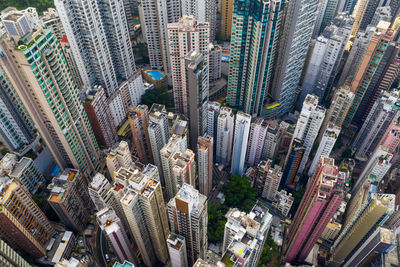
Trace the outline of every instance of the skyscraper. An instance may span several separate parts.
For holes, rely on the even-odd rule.
[[[220,109],[220,113],[217,120],[217,134],[216,132],[217,137],[216,142],[216,162],[221,165],[225,166],[229,165],[231,159],[232,149],[232,145],[234,130],[234,116],[231,108],[223,107]]]
[[[305,151],[305,147],[302,145],[302,141],[296,138],[294,138],[291,142],[289,151],[288,152],[284,167],[283,174],[283,181],[284,186],[289,187],[287,188],[294,189],[295,187],[295,179],[301,162]]]
[[[148,119],[149,121],[148,107],[145,105],[140,105],[135,107],[131,106],[128,112],[128,118],[131,130],[133,142],[138,156],[142,164],[146,164],[152,162],[153,162],[153,158],[148,130]]]
[[[172,267],[188,267],[187,258],[187,252],[185,238],[182,236],[172,232],[170,232],[167,239],[167,244],[171,263]]]
[[[97,141],[100,146],[110,147],[117,141],[117,137],[116,128],[113,122],[113,120],[104,89],[101,87],[92,87],[86,91],[86,96],[83,101],[83,105],[88,117],[90,123]]]
[[[299,117],[296,126],[293,136],[293,140],[297,139],[302,141],[302,145],[305,149],[298,171],[299,173],[303,172],[313,145],[323,121],[325,114],[325,109],[318,105],[318,97],[311,95],[307,95],[303,104],[303,106]]]
[[[368,86],[360,103],[356,113],[354,116],[353,123],[360,125],[364,122],[374,103],[379,97],[381,92],[385,91],[390,89],[400,70],[400,59],[399,50],[400,46],[396,43],[390,42],[386,50],[383,55],[381,60],[378,66],[376,67],[375,72]]]
[[[151,68],[156,69],[162,69],[169,74],[169,50],[167,24],[171,23],[176,23],[182,15],[181,8],[181,0],[171,0],[167,2],[151,0],[143,0],[140,7],[143,13],[143,26],[148,47],[148,51]]]
[[[268,125],[267,122],[262,119],[255,119],[251,124],[248,144],[246,158],[246,162],[251,166],[253,166],[259,163],[262,156],[263,149],[265,137],[267,132]]]
[[[111,149],[106,158],[106,165],[110,175],[113,179],[115,178],[115,174],[118,170],[120,167],[129,168],[133,165],[132,156],[129,147],[128,143],[125,141],[121,141],[120,143],[116,143]]]
[[[0,111],[3,117],[3,118],[0,122],[0,135],[3,143],[11,150],[18,150],[33,141],[34,135],[34,126],[32,121],[14,87],[3,68],[0,65]]]
[[[186,183],[194,187],[197,183],[196,165],[195,158],[195,154],[189,149],[187,149],[183,152],[175,152],[172,156],[170,160],[170,167],[172,170],[172,176],[168,177],[171,179],[166,179],[166,187],[168,190],[168,198],[171,198],[176,195],[176,194],[185,182]]]
[[[318,13],[314,30],[313,38],[314,38],[320,34],[327,26],[329,26],[332,21],[338,13],[337,9],[338,5],[341,0],[325,0],[321,2],[320,8]]]
[[[187,84],[186,89],[188,92],[188,98],[187,102],[188,106],[188,113],[190,138],[189,141],[190,147],[194,150],[196,150],[198,137],[207,133],[208,119],[207,115],[208,103],[207,105],[209,91],[208,74],[208,64],[200,53],[193,49],[185,58],[186,76],[186,82]]]
[[[83,83],[87,86],[100,85],[105,89],[108,97],[118,89],[118,84],[123,80],[127,79],[135,73],[135,63],[130,39],[128,26],[125,14],[124,4],[122,1],[108,0],[104,1],[92,0],[86,0],[77,2],[72,0],[56,0],[55,5],[58,12],[80,73]]]
[[[361,188],[352,201],[356,201],[357,205],[351,205],[347,208],[353,212],[349,216],[349,218],[342,228],[343,230],[335,241],[333,248],[332,262],[340,264],[352,258],[354,249],[357,249],[364,245],[366,240],[374,233],[373,229],[377,226],[383,224],[393,211],[394,205],[395,195],[374,193],[369,190],[370,188],[368,183]]]
[[[285,18],[283,25],[283,32],[280,33],[280,39],[278,55],[278,59],[276,62],[276,68],[274,76],[274,82],[271,94],[273,100],[279,104],[276,108],[279,116],[287,113],[291,110],[295,100],[296,92],[306,58],[308,49],[311,39],[318,9],[319,0],[296,0],[288,2]]]
[[[223,40],[226,40],[230,38],[232,29],[232,18],[234,7],[234,0],[221,0],[221,23],[220,34]]]
[[[160,151],[160,155],[165,186],[165,191],[167,200],[173,197],[177,191],[175,180],[173,175],[173,171],[172,158],[175,152],[179,152],[184,153],[187,149],[187,143],[185,139],[181,136],[177,135],[172,135],[168,142]]]
[[[230,65],[228,85],[227,102],[231,106],[241,108],[245,113],[261,115],[264,107],[265,101],[270,92],[271,82],[279,38],[282,14],[284,9],[284,1],[278,0],[261,2],[252,0],[248,1],[239,0],[234,2],[232,34],[231,39]]]
[[[244,171],[244,167],[246,156],[246,152],[249,135],[250,129],[251,119],[250,115],[240,111],[236,114],[235,123],[235,128],[232,155],[231,172],[234,174],[242,175]]]
[[[168,251],[166,242],[168,235],[168,224],[163,196],[157,168],[153,165],[148,164],[142,171],[138,170],[126,171],[124,176],[126,183],[126,193],[120,200],[123,210],[128,222],[135,241],[141,255],[141,259],[148,267],[159,262],[166,265],[168,261]]]
[[[198,258],[205,258],[207,250],[207,224],[208,220],[207,209],[207,197],[201,194],[192,186],[184,183],[181,188],[175,196],[167,203],[168,217],[170,223],[171,231],[184,237],[186,242],[188,262],[188,266],[192,266]]]
[[[320,134],[317,140],[321,140],[322,136],[325,132],[327,128],[330,123],[337,126],[337,127],[341,127],[343,123],[354,98],[354,94],[350,90],[350,86],[344,85],[336,90],[330,105],[329,109],[327,110],[325,118],[320,129]]]
[[[345,120],[344,127],[348,128],[353,120],[356,113],[374,74],[376,69],[381,61],[390,41],[392,40],[394,33],[393,29],[389,28],[390,23],[382,21],[377,25],[377,30],[372,37],[369,44],[362,61],[355,76],[351,84],[351,90],[355,95],[355,97]]]
[[[40,189],[46,185],[46,181],[43,175],[40,171],[38,167],[32,159],[27,157],[23,157],[18,160],[16,154],[8,153],[4,155],[0,162],[0,175],[7,175],[11,178],[19,182],[24,188],[27,191],[32,195],[36,193]]]
[[[40,258],[46,254],[46,248],[51,237],[55,232],[53,227],[45,215],[35,203],[28,193],[24,190],[18,182],[7,177],[0,177],[1,189],[0,193],[2,209],[0,213],[0,222],[1,236],[3,240],[7,240],[8,244],[15,249],[20,249],[35,258]],[[25,216],[20,216],[22,211]],[[25,218],[31,218],[28,220]]]
[[[160,150],[166,145],[170,137],[168,122],[168,114],[164,105],[153,104],[150,110],[149,115],[148,133],[150,142],[154,163],[158,168],[162,186],[165,186],[165,184],[160,154]]]
[[[265,161],[264,160],[259,163],[255,169],[254,176],[254,187],[258,195],[271,201],[274,201],[279,187],[282,175],[282,168],[278,165],[272,166],[272,160],[269,159]]]
[[[303,102],[307,94],[313,94],[318,96],[320,104],[321,103],[325,102],[325,98],[328,97],[338,70],[344,51],[346,45],[350,36],[352,25],[352,18],[346,15],[342,15],[337,17],[333,20],[332,24],[325,28],[322,33],[317,39],[312,49],[310,61],[307,67],[300,95],[297,101],[297,109],[300,110]]]
[[[210,40],[215,40],[216,31],[217,9],[217,2],[212,0],[181,0],[182,8],[182,16],[188,15],[192,15],[200,22],[208,22],[210,27]]]
[[[400,91],[396,90],[391,91],[393,92],[383,92],[380,98],[376,100],[371,110],[357,135],[353,142],[352,146],[352,150],[356,152],[356,157],[363,160],[369,157],[373,152],[391,123],[399,118],[400,114],[400,105],[398,101],[400,100]]]
[[[111,244],[113,249],[117,255],[119,260],[122,262],[127,260],[128,261],[134,262],[135,260],[133,253],[133,246],[127,237],[127,233],[122,224],[120,219],[112,208],[106,208],[101,210],[96,213],[96,220],[99,226]]]
[[[58,166],[63,169],[69,166],[80,169],[84,175],[94,174],[99,162],[99,149],[93,132],[79,96],[77,87],[72,79],[69,67],[63,58],[63,54],[59,43],[49,29],[28,33],[17,44],[11,40],[7,40],[3,37],[0,43],[4,56],[0,58],[0,63],[9,78],[47,147],[50,151]]]
[[[87,189],[87,184],[85,179],[79,171],[74,169],[66,169],[56,178],[53,181],[48,187],[50,194],[48,200],[49,204],[65,226],[70,229],[76,232],[84,231],[86,224],[89,220],[91,204],[90,198]]]
[[[229,210],[226,215],[227,221],[225,225],[224,236],[222,251],[223,256],[221,261],[228,265],[234,266],[235,262],[240,262],[242,266],[257,267],[265,242],[267,238],[272,221],[272,214],[269,213],[267,208],[257,203],[249,213],[242,212],[235,208]]]
[[[207,197],[212,188],[213,166],[213,137],[209,136],[210,135],[206,135],[198,138],[197,149],[198,168],[199,192]]]
[[[324,156],[329,157],[332,150],[340,133],[341,129],[341,128],[331,123],[329,124],[328,124],[327,128],[323,134],[317,150],[311,165],[308,171],[308,176],[312,176],[313,173],[318,163],[321,156]]]
[[[210,27],[208,22],[198,22],[194,16],[184,16],[177,22],[168,24],[168,42],[170,58],[172,80],[174,96],[174,102],[176,110],[179,113],[189,116],[189,95],[190,91],[189,88],[190,84],[187,79],[189,78],[186,73],[187,69],[187,63],[185,57],[193,50],[203,55],[203,59],[206,63],[209,61],[208,57],[209,50],[208,48]],[[208,74],[205,87],[206,85],[208,89]]]
[[[290,262],[298,261],[303,263],[306,258],[319,238],[338,207],[344,196],[343,191],[343,186],[346,181],[341,179],[338,173],[338,169],[334,164],[334,160],[327,157],[321,157],[318,165],[309,182],[305,193],[290,227],[288,236],[286,238],[283,253],[285,261]]]
[[[356,4],[353,11],[352,16],[354,18],[354,22],[352,31],[351,35],[355,36],[359,30],[366,10],[369,2],[376,2],[378,1],[362,0],[358,0],[360,1],[356,1]]]
[[[207,131],[208,135],[214,138],[214,144],[217,137],[217,133],[218,123],[217,123],[220,112],[221,107],[220,103],[214,101],[210,101],[208,102],[207,119]]]
[[[28,263],[25,259],[9,246],[6,242],[1,239],[0,240],[0,263],[4,266],[12,266],[27,267],[31,267],[32,265]]]

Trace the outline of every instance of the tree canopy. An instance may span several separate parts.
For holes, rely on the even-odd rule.
[[[169,106],[169,98],[168,91],[164,88],[154,88],[156,89],[151,89],[146,91],[145,94],[142,95],[141,99],[141,103],[147,105],[150,110],[151,106],[155,103],[160,104],[167,106]]]
[[[236,207],[242,211],[248,213],[253,207],[255,203],[254,198],[256,197],[256,193],[254,189],[251,185],[248,177],[236,175],[230,175],[230,181],[227,185],[224,190],[225,196],[225,204],[229,207]]]
[[[0,2],[0,11],[8,7],[14,7],[20,10],[24,9],[28,7],[35,7],[40,15],[41,14],[46,10],[51,7],[54,7],[54,0],[3,0],[1,1]]]
[[[207,228],[208,241],[211,243],[215,243],[220,242],[223,240],[226,221],[225,215],[228,211],[228,207],[222,204],[219,203],[208,207],[208,230]]]

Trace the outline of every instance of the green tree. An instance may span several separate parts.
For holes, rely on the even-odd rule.
[[[236,175],[231,175],[229,179],[231,181],[227,185],[224,190],[225,196],[225,202],[228,207],[236,207],[245,212],[249,212],[255,204],[254,198],[256,197],[256,193],[254,189],[251,185],[248,177]]]
[[[260,259],[258,263],[258,266],[264,267],[269,266],[271,266],[270,262],[274,261],[276,266],[279,266],[279,259],[280,255],[278,247],[269,234],[268,237],[264,245]]]
[[[294,200],[291,208],[290,213],[294,216],[296,212],[298,207],[300,204],[302,198],[305,192],[305,187],[303,187],[301,188],[293,194]]]
[[[219,203],[208,207],[208,226],[207,230],[208,240],[210,243],[214,243],[221,242],[223,239],[226,220],[225,215],[228,211],[228,207],[222,204]]]
[[[54,7],[54,0],[1,0],[0,3],[0,11],[8,7],[14,7],[20,10],[29,7],[35,7],[40,15],[46,10],[50,7]]]
[[[155,103],[164,105],[168,106],[169,104],[169,98],[168,91],[164,88],[154,88],[156,89],[151,89],[146,91],[145,94],[142,95],[141,99],[141,103],[147,105],[149,109]]]

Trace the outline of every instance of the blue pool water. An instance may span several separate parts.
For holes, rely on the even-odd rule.
[[[50,174],[52,176],[58,176],[60,172],[60,168],[56,165],[55,165]]]
[[[156,70],[151,70],[153,71],[147,71],[147,72],[154,80],[158,80],[161,79],[164,75],[160,72]]]

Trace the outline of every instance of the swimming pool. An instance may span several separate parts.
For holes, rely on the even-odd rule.
[[[156,70],[151,70],[153,71],[147,71],[147,72],[154,80],[158,80],[164,77],[164,75],[160,72]]]

